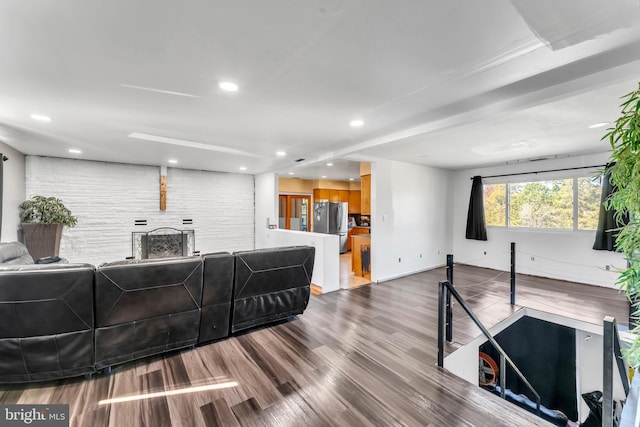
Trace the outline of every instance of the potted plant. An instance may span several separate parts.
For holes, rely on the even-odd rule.
[[[608,140],[611,146],[612,151],[610,156],[611,160],[605,171],[610,175],[610,182],[618,189],[605,202],[605,208],[614,210],[617,222],[621,224],[623,218],[628,217],[628,223],[619,228],[616,243],[616,250],[621,251],[627,260],[627,268],[622,271],[616,283],[626,294],[631,304],[632,317],[637,325],[640,306],[640,147],[640,83],[638,89],[623,96],[622,110],[620,116],[602,139]],[[630,365],[637,369],[640,365],[640,339],[636,338],[633,344],[625,351],[625,357]],[[640,326],[636,326],[631,330],[636,336],[640,336]]]
[[[71,214],[70,210],[66,208],[60,199],[53,197],[46,197],[37,195],[23,202],[19,206],[19,214],[22,225],[23,233],[25,244],[32,258],[37,259],[49,256],[58,256],[63,226],[74,227],[77,223],[77,218]]]

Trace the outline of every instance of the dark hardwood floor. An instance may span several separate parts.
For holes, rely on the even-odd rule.
[[[517,426],[550,425],[538,418],[436,367],[437,283],[445,277],[444,269],[436,269],[381,284],[368,285],[319,296],[313,295],[306,313],[290,321],[246,333],[216,343],[118,366],[108,376],[100,374],[89,380],[81,378],[26,385],[0,385],[0,403],[65,404],[70,404],[71,425],[78,426],[351,426],[366,425],[451,426]],[[613,315],[623,324],[627,320],[627,303],[624,295],[615,290],[527,276],[519,276],[517,304],[600,324],[604,315]],[[489,328],[516,309],[509,305],[509,274],[504,272],[457,265],[454,275],[455,286]],[[480,333],[458,308],[455,312],[454,348]],[[144,395],[158,392],[147,399],[110,403],[101,400]],[[217,384],[227,388],[206,389]]]

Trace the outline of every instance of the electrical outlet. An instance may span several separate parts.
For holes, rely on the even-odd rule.
[[[535,261],[535,257],[533,256],[532,255],[530,259],[532,262]]]
[[[398,258],[398,262],[401,263],[401,258]]]
[[[605,268],[608,272],[609,271],[611,270],[611,266],[610,265],[606,265]]]
[[[487,253],[488,252],[484,251],[484,255],[487,255]]]

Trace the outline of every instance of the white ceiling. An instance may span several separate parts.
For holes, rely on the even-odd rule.
[[[219,1],[127,0],[3,0],[0,4],[0,140],[26,154],[30,154],[166,166],[169,159],[178,159],[177,167],[253,174],[269,171],[309,178],[349,179],[356,164],[338,161],[328,174],[325,165],[329,160],[380,157],[452,169],[498,164],[523,159],[607,151],[607,145],[599,140],[605,131],[588,129],[587,125],[616,118],[620,96],[636,88],[640,79],[640,8],[637,0],[535,0],[446,1],[324,0]],[[216,87],[221,80],[232,80],[241,87],[237,93],[225,93]],[[49,124],[30,119],[33,112],[53,117]],[[364,127],[350,128],[350,120],[364,119]],[[133,133],[149,135],[143,140],[127,136]],[[284,159],[274,155],[279,149],[288,152]],[[69,148],[82,149],[82,154],[69,154]]]

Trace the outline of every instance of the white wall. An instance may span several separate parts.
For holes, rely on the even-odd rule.
[[[372,218],[372,281],[383,281],[407,275],[445,264],[446,254],[452,252],[450,214],[452,205],[451,184],[452,173],[444,170],[396,161],[384,160],[376,160],[372,165],[372,189],[371,194]]]
[[[275,173],[269,172],[261,174],[255,176],[255,244],[256,248],[263,248],[268,247],[269,243],[265,240],[269,225],[278,225],[278,178]]]
[[[459,171],[454,174],[453,189],[453,254],[456,262],[508,271],[510,267],[510,242],[516,242],[516,272],[609,287],[613,287],[617,277],[616,271],[605,271],[606,264],[623,269],[626,264],[621,254],[604,251],[596,251],[592,249],[595,237],[595,231],[566,231],[560,232],[528,230],[518,230],[499,227],[487,227],[488,240],[486,242],[464,239],[471,186],[471,177],[477,175],[485,176],[492,175],[588,166],[606,164],[608,157],[607,153],[494,167]],[[526,175],[530,180],[543,179],[543,175]]]
[[[264,232],[264,245],[256,248],[264,248],[305,245],[315,247],[314,267],[312,277],[312,283],[322,288],[323,295],[340,289],[340,284],[339,275],[340,269],[339,246],[339,239],[337,235],[325,234],[290,230],[272,229]]]
[[[3,198],[3,211],[1,221],[1,238],[2,242],[7,242],[16,241],[18,238],[19,220],[18,205],[25,200],[25,156],[19,152],[5,144],[0,142],[0,151],[10,159],[4,163],[3,167],[4,171]]]
[[[87,161],[33,156],[26,156],[26,193],[28,197],[36,194],[59,197],[78,219],[78,225],[73,228],[65,227],[61,244],[60,255],[74,262],[86,262],[94,264],[123,259],[131,254],[131,231],[147,231],[160,227],[170,227],[195,230],[196,250],[203,252],[247,250],[254,248],[254,179],[252,175],[230,174],[169,168],[167,178],[167,211],[159,211],[159,167]],[[134,226],[135,219],[147,219],[147,226]],[[193,219],[193,225],[182,225],[182,219]]]

